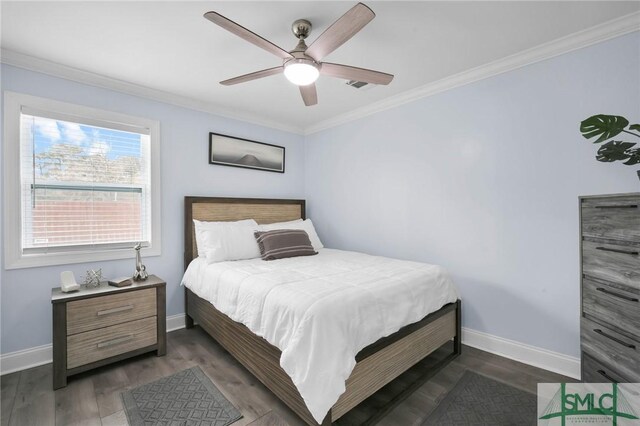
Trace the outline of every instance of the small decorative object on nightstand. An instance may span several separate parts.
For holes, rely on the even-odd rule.
[[[80,285],[76,282],[75,277],[72,271],[63,271],[60,276],[61,286],[61,291],[67,293],[76,291],[80,290]]]
[[[115,287],[122,287],[129,286],[133,284],[133,279],[129,277],[118,277],[120,278],[116,278],[108,280],[108,284]]]
[[[140,242],[134,246],[136,253],[136,271],[133,275],[133,279],[136,281],[142,281],[148,279],[148,273],[146,272],[146,268],[141,259],[140,251],[142,247]]]
[[[87,270],[84,285],[88,287],[98,287],[102,281],[102,270],[101,268],[96,270],[93,269]]]
[[[136,282],[129,286],[120,288],[103,283],[94,288],[84,287],[76,293],[63,293],[60,288],[52,288],[53,324],[53,388],[57,389],[66,386],[68,376],[76,374],[139,354],[156,350],[159,357],[166,353],[166,283],[161,279],[151,274],[145,282]]]

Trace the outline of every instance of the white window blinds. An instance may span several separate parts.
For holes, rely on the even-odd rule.
[[[135,242],[149,243],[151,236],[151,183],[150,130],[122,123],[115,123],[37,110],[23,107],[20,114],[20,162],[22,225],[22,252],[30,253],[78,250],[99,247],[104,249],[130,247]]]

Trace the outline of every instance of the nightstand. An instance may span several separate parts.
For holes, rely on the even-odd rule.
[[[58,288],[52,289],[53,323],[53,388],[58,389],[67,385],[67,377],[98,367],[146,352],[157,351],[157,356],[166,354],[166,282],[152,274],[147,280],[136,282],[130,286],[117,288],[104,283],[94,288],[82,288],[78,292],[64,293]]]

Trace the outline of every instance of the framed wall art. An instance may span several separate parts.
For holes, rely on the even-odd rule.
[[[285,171],[285,148],[280,146],[214,133],[209,133],[209,163],[212,164],[253,169],[282,173]]]

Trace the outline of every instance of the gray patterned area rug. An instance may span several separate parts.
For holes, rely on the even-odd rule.
[[[535,395],[496,381],[470,371],[466,371],[463,376],[421,426],[477,426],[484,425],[488,426],[535,425],[536,419],[537,399]]]
[[[199,366],[197,366],[122,393],[122,397],[126,413],[130,426],[225,426],[234,422],[243,416],[222,394],[202,371]]]

